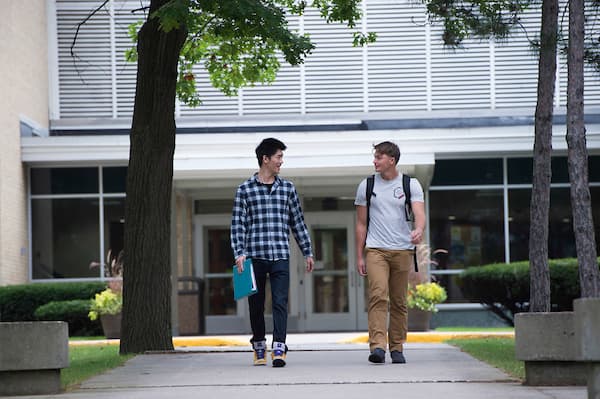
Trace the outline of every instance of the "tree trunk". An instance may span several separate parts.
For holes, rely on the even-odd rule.
[[[569,0],[569,26],[567,109],[567,130],[568,164],[570,183],[571,203],[573,215],[573,225],[575,236],[581,292],[581,297],[600,297],[600,273],[598,268],[593,221],[591,206],[591,197],[588,182],[588,160],[586,144],[583,100],[584,92],[584,0]]]
[[[120,353],[139,353],[150,350],[173,350],[171,325],[170,226],[173,161],[175,146],[175,122],[174,118],[178,60],[187,32],[183,27],[166,33],[159,28],[159,18],[149,18],[141,28],[138,39],[138,62],[136,92],[132,127],[130,135],[130,150],[126,192],[125,227],[125,257],[123,283],[123,303]],[[149,15],[162,6],[167,0],[152,0]]]
[[[558,17],[558,0],[544,0],[542,6],[542,23],[538,71],[538,82],[537,101],[535,119],[535,132],[532,195],[531,194],[530,213],[529,257],[530,264],[530,312],[550,312],[550,279],[548,257],[548,241],[551,171],[553,104],[555,87]]]

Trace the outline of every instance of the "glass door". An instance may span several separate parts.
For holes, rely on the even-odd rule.
[[[234,262],[230,241],[230,215],[196,215],[194,219],[194,260],[196,275],[202,277],[204,282],[203,308],[205,312],[205,329],[207,334],[242,334],[251,332],[246,298],[235,301],[233,296],[232,273]],[[298,330],[298,303],[295,299],[298,295],[298,274],[290,267],[290,289],[288,307],[288,331],[292,332]],[[272,332],[272,303],[268,278],[265,293],[265,319],[267,330]],[[292,254],[290,265],[296,262]]]
[[[249,325],[246,321],[246,314],[242,301],[236,302],[233,298],[232,275],[232,268],[234,261],[230,244],[229,227],[230,215],[196,215],[194,219],[194,264],[196,275],[201,277],[204,281],[204,289],[202,301],[205,317],[205,328],[207,334],[225,333],[244,333],[249,331]]]
[[[359,328],[360,313],[364,312],[364,299],[362,293],[364,289],[364,281],[356,274],[355,263],[354,234],[354,214],[350,212],[320,212],[306,214],[306,222],[310,230],[315,260],[314,272],[306,276],[305,294],[306,310],[306,331],[351,331]]]

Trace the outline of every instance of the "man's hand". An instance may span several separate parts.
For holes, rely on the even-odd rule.
[[[360,276],[367,276],[367,270],[365,261],[363,257],[361,255],[357,261],[357,270]]]
[[[238,272],[238,273],[242,273],[244,269],[244,262],[246,258],[245,254],[241,256],[239,256],[236,260],[236,264]]]
[[[306,258],[306,272],[312,272],[314,268],[314,261],[313,257],[309,257],[311,256],[307,257]]]
[[[421,228],[417,228],[411,231],[411,243],[416,245],[421,243],[423,236],[423,231]]]

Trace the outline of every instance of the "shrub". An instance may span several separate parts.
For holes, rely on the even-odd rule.
[[[69,331],[69,336],[85,336],[102,335],[102,328],[99,322],[89,320],[88,315],[90,308],[90,300],[80,299],[75,300],[63,301],[53,301],[38,307],[34,313],[35,317],[39,320],[48,321],[64,321],[68,323]]]
[[[514,326],[514,314],[528,310],[530,294],[529,289],[530,281],[528,260],[506,264],[493,264],[467,268],[459,276],[458,283],[465,298],[475,302],[480,302],[508,323]],[[551,311],[572,311],[572,303],[580,294],[577,260],[573,258],[549,260],[551,287]]]
[[[32,321],[36,320],[34,313],[38,307],[47,303],[54,301],[61,301],[79,299],[89,300],[97,293],[103,291],[106,287],[106,283],[98,282],[79,282],[69,283],[62,282],[58,283],[35,283],[0,287],[0,321]]]

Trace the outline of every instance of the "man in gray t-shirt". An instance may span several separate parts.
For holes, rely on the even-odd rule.
[[[411,204],[414,216],[414,229],[406,219],[405,210],[405,194],[403,189],[402,178],[396,168],[401,153],[396,144],[386,141],[374,146],[374,164],[376,172],[374,182],[373,195],[370,200],[369,221],[367,226],[366,178],[358,186],[355,202],[357,214],[356,233],[357,271],[362,276],[368,276],[369,297],[368,318],[370,355],[369,361],[375,363],[385,363],[385,350],[388,345],[393,363],[406,363],[402,348],[407,336],[407,305],[408,275],[414,266],[414,247],[422,241],[425,224],[424,197],[422,187],[416,179],[410,179]],[[387,328],[388,310],[388,298],[389,302],[389,329]]]

